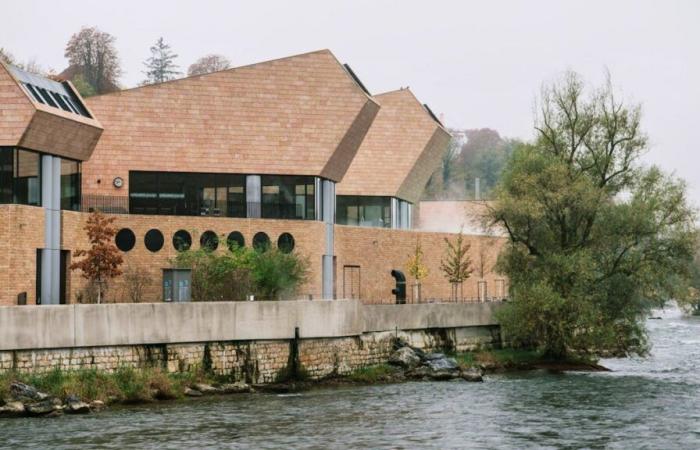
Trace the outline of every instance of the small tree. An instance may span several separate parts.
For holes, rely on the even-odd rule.
[[[446,244],[446,254],[445,258],[441,260],[440,268],[452,286],[452,299],[457,301],[458,291],[461,298],[462,294],[462,286],[464,281],[469,278],[472,272],[471,264],[471,260],[469,256],[470,244],[465,242],[462,230],[461,229],[454,243],[447,238],[443,238]]]
[[[161,36],[150,49],[151,55],[144,63],[148,70],[144,71],[148,78],[141,84],[147,84],[160,83],[174,79],[182,72],[177,71],[178,66],[173,61],[179,56],[173,53],[169,45],[165,43]]]
[[[420,239],[418,238],[413,252],[409,257],[407,268],[409,274],[417,281],[413,287],[413,292],[414,300],[419,303],[421,300],[421,281],[429,275],[429,271],[424,262],[424,256]]]
[[[106,289],[108,280],[123,274],[120,269],[123,259],[115,245],[112,242],[117,230],[111,225],[116,218],[108,218],[98,211],[91,214],[86,223],[85,228],[90,244],[90,250],[77,250],[73,255],[77,257],[84,257],[81,261],[77,261],[70,266],[71,270],[82,270],[82,277],[97,285],[97,304],[101,303],[102,294]]]
[[[188,76],[200,75],[218,71],[226,69],[230,67],[230,61],[222,55],[211,54],[200,58],[194,63],[189,66],[188,71]]]

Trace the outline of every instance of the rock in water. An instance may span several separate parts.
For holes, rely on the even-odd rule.
[[[483,372],[478,368],[473,367],[469,368],[463,370],[460,374],[461,378],[467,381],[474,382],[483,382]]]
[[[205,395],[210,395],[220,393],[220,390],[216,388],[211,385],[203,383],[196,383],[192,385],[192,388],[200,392]]]
[[[243,393],[247,393],[251,392],[251,386],[243,382],[238,382],[236,383],[230,383],[219,385],[219,389],[222,393],[226,394]]]
[[[60,402],[52,398],[47,399],[43,400],[37,402],[25,405],[25,409],[27,413],[33,416],[39,416],[48,415],[54,413],[58,414],[62,409]]]
[[[388,360],[389,364],[396,365],[408,369],[412,368],[418,365],[421,361],[418,355],[409,347],[405,346],[400,348],[391,354]]]
[[[0,407],[0,418],[5,417],[14,417],[24,415],[25,411],[25,407],[23,403],[18,401],[12,401]]]
[[[66,402],[63,409],[66,413],[73,414],[84,414],[90,412],[90,405],[82,401],[75,395],[72,395],[66,398]]]
[[[10,394],[13,399],[17,401],[21,401],[25,402],[30,401],[41,401],[47,399],[48,395],[40,392],[32,386],[19,382],[12,382],[10,386]]]
[[[460,369],[455,359],[446,357],[442,354],[431,354],[434,355],[438,355],[438,357],[434,357],[430,359],[426,356],[426,360],[424,361],[424,365],[425,365],[434,371],[454,371]]]
[[[184,395],[192,397],[200,397],[203,395],[202,392],[199,391],[188,387],[186,387],[184,391]]]
[[[104,409],[105,405],[106,404],[102,401],[98,400],[93,400],[89,405],[90,409],[93,411],[98,411]]]

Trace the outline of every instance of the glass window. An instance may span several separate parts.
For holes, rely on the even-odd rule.
[[[80,164],[79,162],[61,158],[61,209],[66,210],[80,211],[81,203],[81,179]]]
[[[378,227],[391,228],[391,197],[369,196],[337,196],[336,203],[337,201],[336,222],[339,224],[372,227]]]
[[[4,148],[0,147],[0,203],[13,203],[13,190],[14,168],[14,154],[15,152],[13,148]]]
[[[314,182],[314,177],[306,176],[268,176],[262,176],[262,218],[271,218],[311,220],[315,219]]]
[[[130,176],[130,212],[136,214],[188,215],[246,217],[245,180],[245,175],[195,173],[173,172],[151,172],[131,171]]]
[[[15,203],[31,205],[40,205],[40,184],[39,180],[40,166],[40,154],[23,150],[17,150],[15,159],[14,200]]]

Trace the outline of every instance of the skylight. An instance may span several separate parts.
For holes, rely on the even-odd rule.
[[[21,86],[34,101],[46,105],[74,114],[90,118],[91,117],[87,110],[80,100],[67,85],[66,82],[61,83],[23,70],[10,65],[8,67]]]

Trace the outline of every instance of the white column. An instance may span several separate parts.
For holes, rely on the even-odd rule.
[[[41,287],[41,304],[60,304],[60,253],[61,237],[60,194],[61,168],[61,158],[48,155],[42,155],[41,162],[41,199],[45,214],[44,243],[41,261],[42,266],[40,283]]]
[[[322,259],[322,297],[325,299],[333,299],[334,276],[334,230],[336,202],[335,187],[335,183],[329,180],[322,180],[322,217],[325,227],[325,233],[326,249]]]

